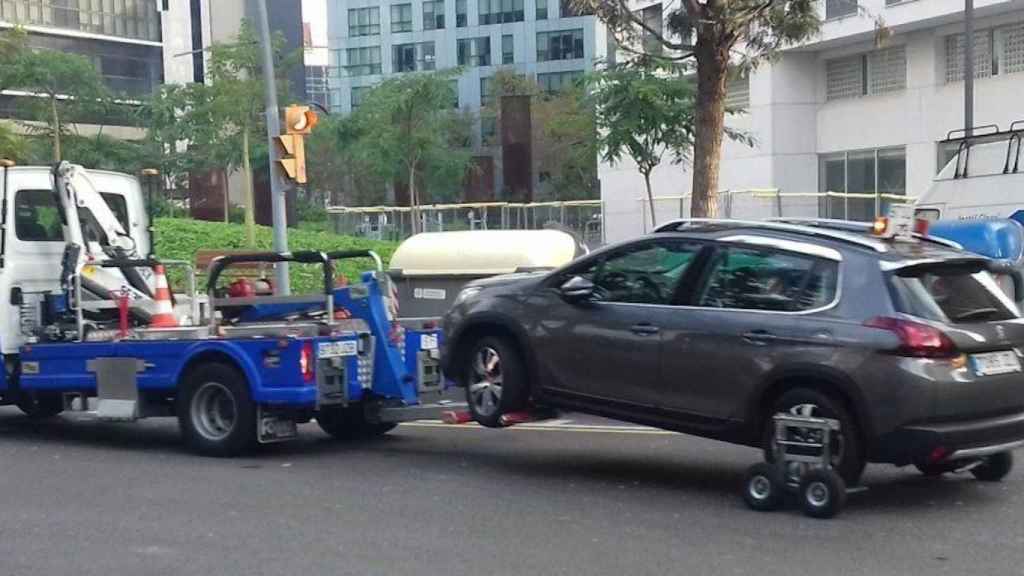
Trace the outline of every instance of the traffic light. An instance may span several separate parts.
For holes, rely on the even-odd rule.
[[[277,160],[289,178],[302,185],[307,182],[305,161],[304,138],[318,122],[318,116],[308,106],[290,106],[285,109],[285,133],[277,137],[277,141],[281,148],[281,158]]]

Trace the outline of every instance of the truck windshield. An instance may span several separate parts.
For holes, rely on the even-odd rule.
[[[965,323],[1006,320],[1018,317],[1011,304],[1001,292],[991,275],[977,266],[936,266],[898,271],[891,276],[895,305],[900,312],[927,319],[949,323]]]

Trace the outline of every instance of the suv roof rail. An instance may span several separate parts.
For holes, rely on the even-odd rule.
[[[866,232],[872,230],[872,223],[856,221],[816,218],[770,218],[771,222],[785,223],[797,225],[830,228],[835,230],[855,232]],[[943,238],[925,234],[923,235],[915,232],[913,236],[921,240],[930,242],[944,246],[957,249],[962,250],[963,246],[954,241]]]
[[[798,224],[776,221],[755,221],[726,219],[693,218],[689,219],[678,219],[657,227],[654,232],[677,232],[686,227],[701,226],[715,226],[739,228],[754,228],[822,237],[852,244],[879,252],[885,252],[889,249],[883,242],[856,234],[851,230],[846,230],[807,223]]]

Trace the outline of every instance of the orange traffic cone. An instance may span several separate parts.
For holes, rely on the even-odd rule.
[[[170,291],[165,272],[164,266],[159,264],[153,267],[155,278],[155,309],[150,322],[151,327],[163,328],[178,327],[178,322],[174,314]]]

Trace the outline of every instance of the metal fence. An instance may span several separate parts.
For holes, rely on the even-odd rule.
[[[603,244],[602,209],[603,203],[598,200],[525,203],[508,203],[502,202],[430,205],[418,207],[416,213],[420,223],[420,229],[425,232],[493,229],[516,230],[559,228],[572,232],[591,247]],[[399,242],[412,234],[412,210],[408,207],[383,206],[369,207],[335,207],[328,208],[335,233]]]
[[[744,189],[718,192],[716,217],[753,220],[777,217],[808,218],[824,218],[867,221],[888,213],[890,205],[916,202],[916,197],[888,194],[866,194],[827,192],[784,192],[778,189]],[[657,223],[690,216],[692,195],[655,197],[654,202],[654,215]],[[641,230],[646,232],[651,230],[651,206],[647,198],[637,198]]]

